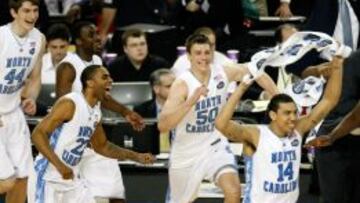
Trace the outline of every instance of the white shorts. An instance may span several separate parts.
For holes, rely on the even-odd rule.
[[[237,166],[234,155],[232,153],[228,145],[225,146],[219,143],[219,146],[212,146],[208,153],[205,154],[200,157],[198,162],[188,167],[184,168],[169,168],[170,192],[170,199],[168,202],[172,203],[176,203],[191,202],[195,200],[202,180],[208,180],[217,183],[219,177],[224,173],[237,173]]]
[[[94,203],[96,202],[89,189],[86,185],[85,183],[80,180],[76,180],[78,181],[71,181],[66,183],[62,183],[49,181],[45,181],[43,191],[40,196],[37,196],[35,202],[38,203]]]
[[[94,197],[113,198],[121,199],[125,199],[125,191],[122,178],[121,172],[117,160],[108,158],[96,153],[95,151],[89,148],[85,148],[83,156],[80,164],[80,169],[81,179],[85,179],[86,183]]]
[[[7,179],[11,177],[22,178],[29,176],[29,170],[32,165],[32,155],[30,137],[30,132],[27,125],[25,117],[21,108],[20,107],[15,110],[9,114],[1,115],[2,126],[0,126],[0,158],[1,162],[0,167],[0,180]]]

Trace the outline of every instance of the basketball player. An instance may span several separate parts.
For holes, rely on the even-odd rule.
[[[216,128],[232,141],[238,142],[242,142],[244,146],[243,152],[245,156],[246,166],[246,185],[244,203],[259,202],[294,203],[297,201],[299,193],[299,176],[301,153],[301,146],[302,136],[315,126],[319,122],[334,108],[338,101],[341,93],[342,79],[342,58],[335,58],[330,64],[333,68],[325,90],[324,96],[311,112],[310,114],[302,118],[297,118],[297,108],[295,103],[291,97],[285,94],[280,94],[273,97],[269,103],[267,112],[271,120],[270,125],[262,125],[252,126],[240,124],[230,120],[237,104],[239,100],[249,85],[242,83],[231,96],[226,104],[217,117],[215,122]]]
[[[90,65],[102,65],[101,58],[94,54],[101,52],[101,45],[100,40],[97,34],[95,25],[89,22],[79,22],[75,27],[74,37],[76,46],[76,53],[67,55],[57,69],[56,88],[56,93],[58,97],[70,92],[81,92],[82,86],[80,80],[80,76],[83,70],[86,67]],[[81,168],[82,174],[87,181],[92,193],[95,197],[110,198],[112,203],[121,202],[125,197],[125,193],[121,174],[117,160],[108,158],[97,154],[91,149],[87,148],[82,160],[84,167]],[[143,119],[136,113],[117,102],[110,96],[101,101],[102,106],[110,110],[120,113],[136,129],[142,129],[144,126]]]
[[[90,142],[94,150],[98,153],[113,159],[130,159],[145,164],[153,163],[154,157],[150,154],[142,154],[129,150],[121,148],[107,141],[101,121],[100,101],[109,96],[112,80],[107,69],[99,65],[91,65],[84,70],[81,76],[81,82],[83,86],[83,90],[81,93],[75,92],[70,93],[60,98],[56,103],[49,114],[36,126],[32,135],[32,141],[41,154],[36,158],[35,167],[37,173],[36,194],[36,203],[43,203],[64,202],[69,203],[83,203],[96,202],[88,187],[81,180],[81,171],[79,174],[79,169],[84,150]]]
[[[219,110],[225,102],[227,95],[227,86],[230,81],[240,81],[244,75],[249,73],[248,69],[244,66],[240,65],[215,68],[211,68],[211,44],[208,38],[203,35],[194,34],[189,37],[186,44],[187,54],[191,64],[191,68],[178,77],[172,85],[168,98],[160,114],[159,119],[158,127],[161,132],[167,132],[175,128],[175,134],[171,150],[169,171],[170,187],[170,198],[169,202],[179,203],[195,201],[198,189],[203,179],[208,179],[215,182],[223,191],[225,196],[225,202],[240,202],[240,185],[234,156],[229,149],[228,143],[215,128],[214,124],[215,118]]]
[[[34,116],[36,109],[35,101],[39,93],[41,85],[41,58],[45,48],[45,37],[34,27],[39,15],[38,7],[39,3],[37,0],[9,0],[10,13],[14,19],[11,23],[0,27],[0,121],[0,158],[1,162],[0,167],[0,193],[7,193],[6,202],[19,203],[25,203],[27,178],[32,164],[32,157],[30,139],[30,133],[23,113]]]

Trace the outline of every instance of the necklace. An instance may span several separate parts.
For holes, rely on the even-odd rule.
[[[85,97],[84,93],[81,93],[84,100],[85,100],[87,109],[89,113],[89,117],[88,120],[90,121],[95,113],[95,106],[93,107],[91,107],[89,103],[87,101]]]
[[[26,43],[28,40],[29,38],[27,33],[23,38],[22,38],[18,36],[17,35],[17,34],[12,31],[11,26],[10,28],[10,32],[12,36],[15,40],[17,44],[20,48],[19,51],[22,52],[23,52],[24,48],[23,48]]]

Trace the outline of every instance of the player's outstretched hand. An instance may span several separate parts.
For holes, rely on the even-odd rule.
[[[194,105],[200,98],[202,96],[206,96],[208,92],[208,90],[206,86],[204,85],[201,86],[195,89],[194,93],[192,95],[189,99],[190,104]]]
[[[61,175],[63,179],[73,179],[74,177],[74,175],[72,169],[67,166],[64,164],[60,165],[62,166],[57,167],[57,169]]]
[[[318,148],[325,147],[332,145],[333,141],[330,136],[326,136],[326,135],[324,136],[320,136],[310,141],[303,146],[307,147],[305,148],[312,147]]]
[[[138,153],[137,159],[136,161],[142,164],[153,164],[156,160],[156,159],[152,154],[148,153]]]
[[[137,113],[133,111],[132,111],[126,115],[125,118],[132,126],[134,130],[139,131],[141,131],[145,126],[145,124],[143,118]]]

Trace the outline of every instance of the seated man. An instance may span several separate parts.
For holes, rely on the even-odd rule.
[[[168,67],[168,62],[164,59],[160,57],[149,54],[147,42],[145,33],[138,29],[134,29],[125,31],[122,36],[122,42],[123,48],[125,55],[119,57],[109,64],[109,71],[115,82],[145,81],[148,81],[151,73],[157,69],[165,67]]]
[[[47,53],[43,55],[42,61],[42,65],[41,80],[42,84],[55,84],[56,80],[56,68],[59,63],[66,57],[68,48],[70,42],[71,36],[70,32],[68,28],[65,24],[53,24],[48,30],[46,35],[47,45]]]
[[[155,71],[150,75],[150,85],[151,85],[154,97],[153,99],[145,102],[141,104],[134,107],[134,111],[135,111],[145,118],[157,118],[168,96],[169,90],[171,86],[175,79],[174,75],[170,70],[166,69],[159,69]]]

